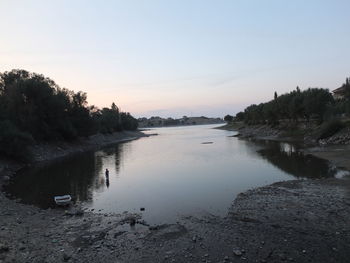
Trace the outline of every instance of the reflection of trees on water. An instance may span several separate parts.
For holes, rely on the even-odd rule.
[[[321,159],[315,157],[310,155],[305,155],[301,152],[297,150],[296,146],[288,143],[275,142],[271,141],[260,141],[256,142],[259,146],[263,146],[263,148],[257,152],[261,157],[267,160],[274,165],[283,171],[296,177],[320,178],[325,177],[334,177],[337,172],[337,168],[330,166],[328,161]]]
[[[103,158],[113,158],[113,160],[115,168],[115,172],[118,174],[119,174],[121,165],[122,163],[124,152],[124,148],[125,144],[118,144],[110,148],[103,149],[101,152],[103,154],[98,155],[99,162],[103,163]]]
[[[122,155],[122,151],[123,147],[118,146],[105,150],[99,152],[103,154],[96,154],[92,152],[76,155],[66,159],[43,167],[39,167],[23,170],[7,188],[6,190],[14,196],[22,199],[24,203],[36,204],[44,208],[53,206],[53,196],[68,194],[72,195],[73,199],[77,201],[91,201],[93,196],[93,192],[97,190],[102,189],[109,186],[109,179],[107,183],[104,177],[104,158],[108,155],[115,159],[115,169],[119,172]]]

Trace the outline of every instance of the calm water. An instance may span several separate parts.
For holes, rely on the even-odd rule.
[[[83,154],[42,167],[27,169],[20,172],[6,189],[9,193],[27,203],[35,204],[41,207],[46,208],[53,205],[53,195],[71,194],[75,201],[82,201],[84,206],[98,212],[121,212],[125,211],[142,213],[144,219],[150,223],[175,222],[179,216],[193,214],[199,215],[208,213],[224,216],[237,194],[248,189],[265,185],[278,181],[299,178],[334,177],[342,172],[331,166],[327,162],[309,155],[305,156],[292,145],[285,143],[262,141],[254,142],[231,137],[235,132],[212,129],[216,125],[152,129],[149,133],[156,133],[160,135],[124,143],[102,150]],[[106,167],[110,172],[108,182],[104,174]],[[145,208],[145,212],[140,212],[141,207]],[[210,144],[203,144],[203,142],[213,142]]]

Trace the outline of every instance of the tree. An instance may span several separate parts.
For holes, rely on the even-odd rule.
[[[8,72],[0,73],[0,121],[5,132],[2,138],[15,138],[22,146],[34,140],[39,141],[62,140],[73,140],[80,136],[88,136],[100,132],[111,132],[123,130],[123,125],[128,129],[135,129],[135,120],[129,113],[125,113],[123,122],[121,118],[121,112],[114,102],[110,108],[105,108],[101,110],[93,106],[89,106],[87,100],[87,94],[81,91],[75,92],[64,88],[60,88],[54,81],[40,74],[27,72],[29,71],[16,69]],[[21,147],[13,147],[10,149],[20,150]]]
[[[274,99],[277,100],[278,96],[276,90],[274,94]]]
[[[234,118],[234,117],[230,115],[227,115],[224,117],[224,121],[228,122],[232,122]]]
[[[235,117],[235,120],[238,121],[244,121],[245,117],[245,116],[244,112],[238,112]]]

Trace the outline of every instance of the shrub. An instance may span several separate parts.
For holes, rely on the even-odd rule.
[[[322,125],[321,125],[320,129],[318,133],[317,140],[324,139],[330,137],[340,130],[344,128],[345,126],[346,125],[342,122],[338,120],[333,120],[328,122],[327,122]]]
[[[19,131],[19,130],[11,121],[6,120],[4,121],[0,121],[0,153],[6,156],[18,159],[24,161],[30,161],[31,158],[27,147],[33,143],[33,139],[31,135],[27,133]]]

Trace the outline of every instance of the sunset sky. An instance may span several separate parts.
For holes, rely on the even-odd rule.
[[[303,89],[310,87],[337,88],[350,76],[350,0],[295,0],[291,1],[275,0],[207,0],[143,0],[136,1],[38,0],[0,0],[0,72],[18,68],[43,74],[57,82],[60,86],[77,91],[87,91],[89,103],[100,107],[107,106],[114,102],[124,111],[128,111],[137,117],[158,115],[163,117],[196,116],[203,115],[222,118],[225,114],[234,114],[252,103],[257,103],[271,99],[275,90],[279,94],[292,90],[298,85]]]

